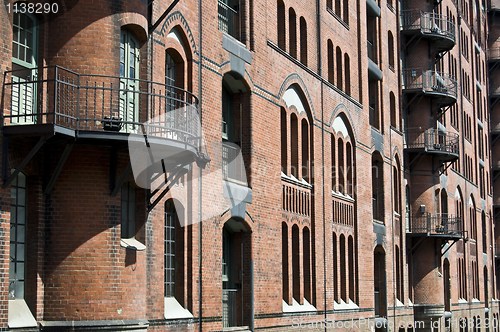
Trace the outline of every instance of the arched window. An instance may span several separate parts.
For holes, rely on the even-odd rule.
[[[128,91],[139,91],[139,42],[132,32],[126,29],[121,29],[120,52],[120,89]],[[139,101],[138,94],[134,93],[120,93],[120,103],[119,116],[126,124],[124,127],[124,131],[129,132],[134,131],[139,118]]]
[[[342,233],[340,236],[340,277],[341,293],[341,297],[344,302],[348,303],[347,284],[347,276],[346,255],[346,242],[345,237]]]
[[[343,18],[342,16],[343,21],[347,24],[349,24],[349,0],[343,0]]]
[[[332,133],[331,136],[331,153],[332,173],[331,171],[332,177],[332,189],[333,191],[337,191],[337,181],[338,167],[336,161],[337,154],[336,153],[336,141],[335,137]]]
[[[303,16],[300,19],[300,60],[303,64],[307,66],[308,65],[307,48],[307,25],[305,20]]]
[[[9,299],[25,299],[25,287],[26,271],[28,267],[26,263],[26,254],[27,250],[26,245],[27,223],[26,217],[27,203],[27,189],[26,177],[23,173],[19,173],[13,181],[11,185],[10,234],[10,255],[9,278]]]
[[[293,225],[292,230],[292,279],[293,297],[296,301],[300,303],[300,282],[301,284],[300,275],[300,256],[299,233],[299,229],[297,225]]]
[[[302,149],[302,162],[301,175],[304,180],[308,182],[310,173],[309,171],[310,167],[309,162],[309,125],[306,119],[302,119],[301,123]]]
[[[293,8],[289,8],[289,44],[290,50],[289,48],[289,53],[292,57],[297,58],[297,33],[296,31],[297,29],[296,14]]]
[[[345,170],[344,155],[344,145],[343,141],[340,137],[338,140],[338,172],[339,186],[339,190],[343,195],[345,192],[345,181],[344,183],[345,174],[346,168]]]
[[[288,246],[289,248],[288,239],[288,226],[284,221],[282,224],[282,267],[283,283],[282,288],[283,286],[283,299],[287,304],[291,305],[290,301],[289,290],[289,267],[288,263],[289,259],[288,254]]]
[[[341,90],[343,90],[343,71],[340,69],[343,68],[342,63],[342,52],[340,48],[340,47],[337,46],[336,51],[336,55],[337,79],[337,87]]]
[[[345,88],[344,90],[347,95],[349,95],[351,94],[351,90],[350,75],[351,75],[350,70],[350,59],[348,54],[346,52],[344,55],[345,79]]]
[[[372,196],[373,218],[376,220],[383,222],[384,220],[384,206],[383,167],[383,162],[381,157],[379,153],[374,153],[372,156]]]
[[[299,177],[299,162],[298,127],[298,121],[296,113],[292,113],[291,118],[291,171],[291,175],[298,179]]]
[[[349,235],[348,240],[348,264],[349,286],[349,294],[348,298],[354,302],[356,302],[355,285],[355,270],[354,272],[355,267],[354,244],[353,237]]]
[[[341,0],[335,0],[335,13],[340,19],[341,15]]]
[[[286,50],[286,31],[285,25],[286,27],[286,22],[285,15],[286,15],[284,2],[282,0],[278,0],[277,3],[278,26],[277,33],[278,31],[277,41],[278,39],[278,45],[282,50]]]
[[[287,115],[286,111],[282,106],[280,111],[281,115],[281,165],[282,171],[284,174],[288,174],[288,166],[287,162],[288,154],[288,142],[287,133],[288,135],[287,126]]]
[[[121,191],[121,237],[124,239],[128,239],[135,238],[136,230],[136,190],[133,184],[127,182],[122,186]]]
[[[351,143],[350,142],[346,142],[346,173],[345,171],[346,177],[346,191],[348,195],[352,197],[354,195],[353,172],[354,165],[353,162]]]
[[[303,264],[304,286],[304,297],[310,304],[312,301],[311,275],[311,249],[310,232],[308,228],[304,226],[303,233]]]
[[[390,110],[391,126],[392,126],[397,129],[399,129],[398,122],[399,122],[398,119],[396,107],[396,102],[394,93],[391,90],[390,95]]]
[[[334,300],[339,303],[340,303],[339,289],[338,268],[338,259],[337,255],[339,248],[338,250],[337,243],[337,236],[334,231],[333,235],[332,246],[333,252],[332,250],[333,258],[332,256],[333,264],[333,278],[334,296]]]
[[[19,124],[33,123],[36,121],[37,105],[36,91],[37,85],[33,82],[37,77],[38,36],[38,21],[35,16],[28,14],[23,14],[18,12],[13,14],[13,29],[12,52],[12,67],[13,71],[12,76],[11,113],[11,122]]]
[[[335,77],[334,76],[334,49],[332,41],[329,38],[327,43],[328,51],[328,81],[332,84],[334,84]]]
[[[389,31],[388,34],[388,47],[389,65],[391,69],[393,69],[395,68],[394,49],[394,39],[393,35],[391,31]]]

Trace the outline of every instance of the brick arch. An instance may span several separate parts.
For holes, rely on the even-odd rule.
[[[198,53],[194,37],[188,23],[180,11],[175,11],[169,15],[165,20],[159,31],[153,33],[157,36],[161,36],[161,38],[154,38],[154,41],[158,42],[161,44],[173,27],[178,26],[181,31],[183,31],[184,35],[186,38],[186,47],[190,47],[190,51],[189,53],[198,55]]]
[[[345,104],[342,103],[336,106],[328,123],[328,125],[331,129],[333,123],[335,119],[339,116],[343,119],[346,125],[348,130],[352,136],[351,140],[353,143],[357,141],[356,140],[357,135],[354,126],[352,125],[354,122],[347,107],[346,108]]]
[[[245,69],[245,76],[241,78],[241,75],[234,76],[232,73],[235,72],[231,70],[229,61],[227,62],[222,65],[220,69],[220,74],[223,81],[225,75],[228,74],[232,75],[236,80],[238,80],[242,81],[246,89],[247,89],[246,93],[253,91],[254,87],[253,82],[248,72]]]
[[[222,230],[226,224],[230,219],[236,220],[238,222],[242,223],[244,227],[245,227],[247,232],[253,232],[252,227],[254,223],[254,219],[253,218],[246,210],[245,214],[245,218],[244,219],[232,217],[231,210],[229,209],[220,215],[220,229]]]
[[[305,110],[310,112],[310,117],[311,125],[313,120],[317,118],[314,109],[313,103],[307,88],[304,82],[298,73],[293,73],[288,76],[283,82],[281,86],[277,96],[278,100],[278,104],[282,105],[283,103],[282,99],[286,91],[293,85],[297,86],[298,90],[302,96],[307,105]]]
[[[122,28],[126,27],[132,30],[141,43],[147,41],[148,37],[148,24],[147,20],[144,16],[137,13],[128,12],[126,13],[122,13],[116,14],[118,17],[118,21],[122,23]]]

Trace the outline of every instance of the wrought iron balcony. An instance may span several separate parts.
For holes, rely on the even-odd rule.
[[[456,45],[456,39],[455,24],[446,18],[446,16],[434,13],[427,12],[423,12],[419,10],[408,10],[406,11],[402,11],[401,16],[402,28],[401,26],[402,33],[409,35],[412,34],[419,34],[424,38],[432,40],[436,42],[437,52],[441,52],[450,50]]]
[[[196,147],[201,137],[201,128],[197,109],[198,99],[188,91],[164,84],[141,80],[99,75],[84,75],[56,66],[38,69],[6,72],[4,78],[3,105],[4,133],[17,134],[35,134],[44,130],[50,130],[78,137],[86,137],[92,133],[101,137],[115,133],[115,139],[121,135],[125,138],[131,133],[145,134],[152,138],[167,139]]]
[[[406,69],[402,71],[403,85],[403,93],[425,94],[427,96],[437,99],[441,106],[447,106],[455,103],[457,99],[457,81],[449,75],[447,74],[430,70],[424,70],[420,68],[413,69]]]
[[[405,150],[412,152],[423,152],[433,154],[438,154],[447,161],[451,161],[457,159],[459,156],[459,135],[454,133],[449,133],[441,132],[436,129],[432,129],[422,130],[421,128],[415,129],[410,128],[406,132],[406,139]]]
[[[408,235],[413,236],[421,236],[423,235],[436,237],[455,238],[461,238],[463,234],[462,220],[460,216],[449,214],[439,214],[433,215],[429,213],[423,213],[423,214],[411,216],[409,223]]]

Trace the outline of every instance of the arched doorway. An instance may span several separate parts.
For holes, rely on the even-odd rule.
[[[252,276],[251,233],[245,221],[230,218],[223,227],[222,256],[222,313],[223,327],[247,326],[251,325],[251,302],[252,293],[251,284]]]

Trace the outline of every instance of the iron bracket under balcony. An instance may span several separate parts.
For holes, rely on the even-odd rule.
[[[434,42],[436,47],[435,52],[439,53],[451,50],[456,45],[456,35],[455,24],[444,16],[439,14],[427,12],[423,12],[419,10],[407,10],[401,12],[401,31],[403,35],[418,37]]]

